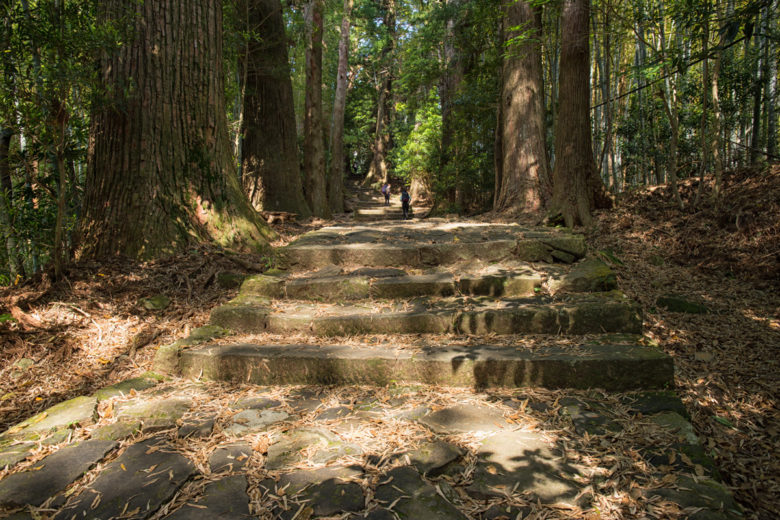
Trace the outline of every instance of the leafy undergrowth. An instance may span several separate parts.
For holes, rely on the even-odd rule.
[[[746,170],[727,175],[721,203],[709,200],[710,186],[705,186],[700,211],[678,211],[666,186],[639,191],[626,198],[616,210],[599,215],[597,228],[588,236],[593,247],[600,251],[619,274],[621,288],[645,308],[645,329],[675,360],[677,386],[706,449],[713,455],[727,484],[731,487],[750,518],[769,520],[780,517],[780,378],[780,291],[780,166],[765,172]],[[712,311],[707,314],[683,314],[664,311],[656,306],[658,296],[673,293],[704,304]],[[694,198],[698,183],[684,183],[680,189],[686,209]]]
[[[744,171],[726,176],[722,203],[710,202],[707,188],[699,211],[678,211],[666,187],[640,190],[624,198],[616,210],[599,215],[588,240],[618,272],[622,289],[644,306],[647,333],[674,357],[677,369],[677,384],[705,447],[714,457],[725,480],[752,520],[780,518],[780,411],[778,407],[778,351],[780,344],[778,285],[780,273],[780,167],[766,172]],[[185,336],[189,329],[205,324],[210,310],[236,293],[219,285],[218,274],[228,272],[240,274],[261,271],[270,265],[266,258],[233,255],[206,249],[168,260],[141,264],[126,261],[72,266],[63,281],[53,284],[44,276],[0,292],[0,315],[15,319],[0,319],[0,431],[62,400],[84,394],[148,370],[155,348]],[[656,308],[657,296],[674,292],[707,305],[712,312],[699,315],[670,313]],[[287,223],[277,227],[283,244],[299,233],[328,223],[314,220],[303,226]],[[170,297],[170,304],[162,310],[146,310],[141,299],[159,295]],[[687,208],[695,195],[697,184],[690,182],[680,186]],[[18,366],[22,358],[35,362],[28,369]]]

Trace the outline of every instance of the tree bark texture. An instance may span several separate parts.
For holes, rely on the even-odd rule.
[[[329,172],[329,201],[331,210],[336,213],[344,212],[344,204],[343,181],[345,172],[344,149],[343,138],[344,134],[344,122],[348,81],[348,69],[350,18],[353,4],[353,0],[344,0],[344,11],[341,24],[341,32],[339,44],[339,56],[336,85],[330,135],[330,152],[331,160]]]
[[[322,60],[323,18],[324,4],[323,0],[310,0],[307,6],[307,29],[306,66],[305,108],[304,127],[304,171],[306,179],[306,197],[313,214],[318,217],[330,217],[330,209],[328,204],[325,177],[325,163],[322,94]]]
[[[109,99],[93,112],[83,215],[80,230],[79,258],[97,258],[118,255],[140,258],[158,257],[185,250],[198,243],[213,242],[232,247],[264,247],[273,233],[251,207],[234,173],[225,114],[222,61],[222,3],[218,0],[147,0],[143,2],[108,0],[100,4],[102,18],[113,21],[132,20],[134,28],[130,41],[102,59],[102,78]]]
[[[589,77],[590,71],[589,48],[589,0],[563,0],[561,16],[561,48],[559,82],[558,112],[555,127],[555,150],[556,156],[553,173],[553,197],[551,207],[553,215],[560,215],[567,226],[588,225],[592,219],[591,212],[595,206],[594,191],[589,179],[595,176],[595,165],[592,153],[589,96]]]
[[[496,195],[494,209],[508,214],[534,213],[542,211],[551,194],[551,180],[545,140],[543,73],[541,55],[541,14],[539,8],[534,9],[525,1],[511,1],[504,6],[504,19],[507,26],[505,30],[506,40],[510,41],[520,33],[525,33],[526,38],[518,45],[510,45],[507,49],[502,71],[501,103],[499,124],[501,160],[500,175],[497,175]],[[511,31],[512,27],[519,27],[519,31]]]
[[[280,0],[247,0],[247,21],[250,34],[260,34],[259,38],[253,38],[248,44],[245,57],[246,77],[244,104],[242,159],[242,173],[244,189],[255,208],[267,211],[287,211],[307,218],[311,213],[303,194],[298,148],[293,96],[288,57],[288,42],[285,31]]]
[[[23,265],[19,257],[16,235],[12,219],[13,209],[13,194],[9,158],[10,145],[13,132],[3,127],[0,131],[0,238],[2,238],[8,259],[8,267],[12,284],[17,275],[24,276]]]

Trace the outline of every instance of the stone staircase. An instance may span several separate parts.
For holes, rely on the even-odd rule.
[[[211,324],[239,335],[257,334],[309,336],[313,341],[293,345],[245,342],[206,344],[181,350],[178,367],[183,375],[211,380],[241,381],[259,384],[361,384],[386,385],[392,382],[456,385],[477,388],[500,387],[597,388],[612,390],[660,389],[673,385],[672,358],[642,339],[641,309],[617,290],[615,273],[602,261],[588,254],[583,236],[562,230],[525,228],[516,225],[455,222],[438,218],[419,221],[379,221],[369,224],[331,226],[306,234],[280,251],[281,268],[246,279],[237,298],[212,312]],[[360,338],[400,335],[428,335],[432,341],[424,347],[361,343]],[[339,344],[337,338],[350,338],[350,345]],[[471,341],[466,345],[454,341],[466,337]],[[498,345],[494,339],[506,336]]]
[[[739,520],[743,515],[696,435],[680,399],[665,388],[673,386],[673,360],[642,337],[641,309],[618,291],[615,272],[587,251],[583,237],[561,230],[429,219],[332,226],[305,235],[282,250],[279,268],[245,280],[236,299],[212,312],[211,324],[156,352],[155,369],[175,377],[149,373],[56,405],[0,434],[0,519],[257,520],[373,520],[642,519]]]

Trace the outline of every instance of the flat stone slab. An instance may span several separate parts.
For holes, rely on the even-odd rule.
[[[207,438],[213,433],[214,423],[215,422],[214,417],[197,417],[182,424],[177,431],[177,437],[182,439],[189,438]]]
[[[210,483],[206,486],[202,497],[194,504],[188,503],[170,515],[164,517],[169,520],[236,520],[250,518],[249,499],[247,492],[248,483],[245,475],[235,475]]]
[[[92,439],[118,441],[136,435],[141,431],[142,423],[139,421],[122,421],[100,427],[93,431],[91,437]]]
[[[88,440],[78,444],[66,447],[46,457],[36,464],[30,470],[10,475],[0,481],[0,506],[5,507],[23,506],[27,505],[40,506],[48,499],[64,489],[91,468],[117,446],[117,442],[96,440]]]
[[[152,438],[130,446],[115,460],[106,466],[92,483],[55,516],[53,520],[68,520],[73,517],[100,520],[121,517],[125,519],[144,519],[149,517],[171,498],[174,494],[196,471],[194,464],[185,457],[175,452],[165,442],[163,438]]]
[[[375,493],[375,498],[383,507],[388,508],[402,520],[415,520],[419,519],[434,520],[464,520],[468,518],[452,504],[439,494],[433,486],[425,481],[415,469],[406,466],[393,469],[385,475],[380,478],[380,482],[387,482],[382,485],[378,486]]]
[[[173,427],[176,423],[192,406],[192,399],[184,397],[166,397],[157,399],[140,399],[126,402],[117,406],[116,415],[119,420],[126,421],[140,420],[143,424],[144,431],[151,431]]]
[[[452,434],[472,432],[493,432],[502,430],[510,426],[501,413],[492,408],[469,405],[459,405],[449,408],[445,408],[427,415],[418,421],[438,434]]]
[[[266,430],[269,426],[285,420],[290,416],[287,413],[282,411],[249,409],[242,411],[232,417],[232,424],[224,430],[229,435],[240,435],[258,432]]]
[[[426,443],[407,454],[410,461],[420,474],[427,475],[436,475],[440,469],[459,458],[464,454],[463,450],[452,444],[437,440],[437,441]]]
[[[469,493],[478,498],[500,497],[510,495],[514,492],[529,493],[546,503],[560,503],[574,506],[579,487],[573,482],[561,476],[577,474],[577,469],[561,461],[560,456],[554,454],[549,445],[540,434],[532,432],[514,431],[504,431],[487,438],[476,452],[479,460],[473,478],[473,483],[466,489]]]
[[[552,252],[558,251],[567,253],[575,258],[584,257],[586,250],[584,237],[564,231],[545,228],[534,229],[508,224],[451,222],[438,219],[429,219],[424,222],[378,223],[371,226],[334,226],[307,233],[283,249],[282,254],[287,264],[299,267],[312,268],[330,264],[343,265],[351,264],[371,267],[404,265],[418,267],[429,265],[442,265],[475,259],[493,261],[508,257],[526,261],[552,260]]]
[[[661,488],[644,491],[647,498],[658,497],[677,504],[682,508],[700,508],[703,510],[688,518],[696,519],[719,520],[735,520],[744,518],[741,509],[725,486],[710,479],[695,479],[685,476],[679,476],[673,488]]]
[[[108,386],[96,392],[95,397],[100,401],[111,398],[130,394],[133,391],[139,392],[156,386],[160,382],[158,379],[151,377],[138,377],[136,378],[132,378],[113,385]]]
[[[253,452],[252,447],[246,443],[235,443],[217,448],[209,457],[209,466],[212,473],[217,473],[226,471],[233,472],[240,470],[246,464]]]
[[[69,427],[75,424],[84,425],[94,422],[97,398],[82,396],[57,404],[17,425],[8,430],[6,434],[23,436],[32,433],[43,433]]]
[[[399,381],[479,388],[500,387],[599,388],[610,390],[655,389],[671,385],[673,381],[673,363],[671,358],[659,349],[641,345],[609,345],[553,346],[532,348],[493,346],[447,346],[410,349],[364,345],[359,347],[331,345],[285,345],[281,346],[240,344],[234,345],[205,346],[183,351],[181,359],[181,371],[184,376],[214,380],[261,384],[366,384],[384,386]]]
[[[602,295],[576,295],[566,301],[558,302],[543,298],[500,300],[473,300],[460,298],[419,300],[413,302],[399,301],[387,308],[369,304],[360,305],[281,304],[272,309],[268,306],[233,302],[215,309],[211,315],[211,322],[241,332],[304,332],[319,336],[334,336],[364,334],[407,333],[506,334],[561,334],[642,333],[641,307],[618,294],[606,293]]]
[[[361,449],[357,446],[341,441],[337,436],[326,430],[315,428],[300,428],[287,433],[267,449],[266,467],[271,470],[277,470],[300,463],[308,457],[312,463],[324,463],[348,455],[357,455],[361,453]]]
[[[361,478],[363,475],[363,471],[360,467],[356,466],[339,466],[314,469],[299,470],[281,475],[278,482],[275,487],[285,489],[288,495],[296,495],[308,487],[320,484],[329,480],[335,480],[344,481]]]
[[[0,449],[0,470],[1,470],[7,467],[11,467],[24,460],[31,455],[31,451],[36,445],[36,443],[22,443],[14,445],[6,446]]]

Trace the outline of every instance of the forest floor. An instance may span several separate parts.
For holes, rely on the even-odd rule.
[[[697,212],[677,209],[667,186],[640,189],[621,198],[617,209],[599,214],[595,225],[587,232],[590,246],[618,272],[620,287],[645,309],[645,331],[675,359],[677,389],[692,417],[695,429],[749,519],[780,518],[780,419],[778,350],[780,346],[780,167],[775,166],[766,172],[746,170],[726,175],[721,203],[710,201],[711,186],[705,186],[703,201]],[[271,259],[204,249],[179,257],[141,264],[127,261],[72,266],[63,281],[52,284],[46,275],[0,291],[0,431],[68,398],[86,394],[149,370],[156,347],[172,343],[207,322],[211,309],[233,297],[236,290],[226,290],[218,284],[220,272],[249,273],[266,269]],[[712,311],[706,314],[669,313],[656,308],[657,297],[673,292],[703,303]],[[304,224],[288,223],[276,225],[281,245],[304,232],[326,225],[328,221],[312,220]],[[164,310],[147,310],[143,299],[158,295],[170,297],[170,304]],[[689,180],[681,185],[684,203],[689,208],[699,183]],[[21,359],[35,362],[27,367]]]

